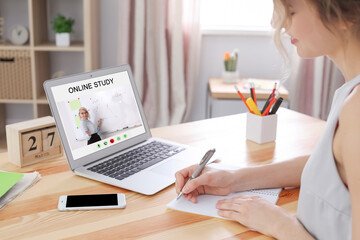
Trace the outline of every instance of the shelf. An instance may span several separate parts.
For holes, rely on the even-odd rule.
[[[0,50],[29,50],[33,49],[36,51],[51,51],[68,52],[66,51],[73,52],[80,52],[84,51],[84,43],[82,42],[71,42],[71,45],[68,47],[60,47],[55,45],[55,42],[46,42],[48,43],[43,43],[35,46],[33,47],[28,44],[26,45],[20,45],[6,44],[0,45]]]
[[[56,46],[54,42],[47,42],[49,43],[44,43],[34,46],[34,50],[37,51],[58,51],[62,52],[67,51],[71,52],[78,51],[80,52],[85,50],[83,42],[71,42],[70,46],[68,47],[62,47]]]
[[[38,105],[38,117],[51,116],[52,116],[51,111],[49,105],[41,104],[43,105]]]
[[[26,44],[28,45],[15,45],[7,43],[7,44],[0,45],[0,50],[30,50],[30,45]]]
[[[38,103],[36,104],[48,104],[47,98],[44,96],[42,96],[38,98],[36,102]]]
[[[19,96],[3,94],[0,100],[0,153],[5,141],[5,128],[7,117],[7,107],[12,110],[17,109],[21,109],[18,111],[8,112],[19,114],[18,119],[23,119],[22,115],[32,118],[36,118],[51,115],[51,111],[47,101],[43,86],[44,81],[53,78],[54,73],[64,72],[68,75],[86,71],[91,71],[99,68],[99,35],[99,26],[100,0],[79,0],[75,1],[51,0],[0,0],[0,15],[6,19],[6,28],[15,24],[21,24],[25,26],[29,29],[29,40],[27,44],[23,45],[14,45],[9,41],[0,44],[0,51],[4,56],[20,54],[29,55],[25,60],[21,57],[13,61],[19,65],[24,63],[27,68],[12,65],[10,71],[1,69],[0,76],[4,87],[0,89],[4,89],[15,86],[15,81],[7,80],[19,73],[25,75],[18,78],[24,80],[21,86],[26,90],[28,90],[27,95],[22,93],[16,88],[15,93],[19,93]],[[55,43],[55,34],[51,27],[51,23],[55,17],[60,12],[67,16],[72,16],[75,20],[74,32],[71,36],[72,40],[69,47],[58,47]],[[5,31],[4,40],[9,38]],[[23,99],[14,99],[17,97]],[[28,77],[25,81],[25,76]]]
[[[23,104],[33,104],[34,102],[33,100],[29,99],[0,99],[0,103],[8,103]]]

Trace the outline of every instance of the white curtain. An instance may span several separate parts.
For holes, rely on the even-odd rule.
[[[324,56],[313,59],[301,59],[298,57],[293,57],[293,70],[291,78],[290,97],[290,108],[308,115],[325,120],[327,119],[332,102],[332,100],[335,90],[341,86],[345,81],[343,75],[333,62],[328,57]]]
[[[198,75],[198,71],[200,48],[199,12],[200,0],[120,0],[119,5],[118,64],[130,63],[143,104],[146,116],[150,126],[155,127],[176,124],[187,120],[191,107],[194,91],[193,87]]]

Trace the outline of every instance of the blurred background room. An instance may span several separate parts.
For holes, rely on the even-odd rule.
[[[334,90],[344,82],[342,75],[326,56],[311,60],[298,58],[289,38],[284,36],[282,40],[287,54],[282,55],[274,43],[271,25],[273,2],[267,0],[82,0],[0,0],[0,151],[6,151],[5,125],[50,115],[51,114],[42,85],[45,80],[72,74],[130,63],[144,107],[147,119],[151,127],[158,127],[246,112],[244,105],[232,86],[242,84],[245,89],[251,81],[259,83],[255,87],[271,90],[274,82],[278,82],[286,99],[282,106],[319,118],[326,120]],[[237,55],[233,70],[236,79],[229,83],[224,80],[226,72],[224,61],[227,52],[231,56]],[[70,25],[70,43],[61,43],[57,41],[60,32],[55,25],[67,20]],[[234,90],[232,94],[215,96],[215,88]]]

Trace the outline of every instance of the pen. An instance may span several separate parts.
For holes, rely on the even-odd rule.
[[[265,116],[268,115],[269,112],[271,107],[277,99],[275,97],[273,98],[272,98],[269,104],[265,110],[262,114],[261,116]]]
[[[248,106],[244,97],[239,90],[236,85],[234,86],[237,92],[246,106],[251,113],[253,113],[249,106]]]
[[[272,94],[270,94],[266,102],[265,103],[265,104],[262,110],[261,111],[262,115],[264,113],[268,106],[271,100],[271,98]]]
[[[276,114],[277,111],[281,104],[283,100],[283,98],[281,97],[275,101],[274,105],[271,110],[269,114],[269,115]]]
[[[217,150],[213,149],[210,149],[212,150],[207,151],[200,162],[198,167],[192,175],[185,184],[184,186],[185,186],[187,182],[195,178],[199,175],[206,165],[215,152]],[[183,189],[182,189],[177,197],[177,201],[183,194]]]

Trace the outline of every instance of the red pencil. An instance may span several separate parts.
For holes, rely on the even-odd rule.
[[[275,93],[277,85],[277,82],[275,82],[271,95],[271,99],[275,97]]]
[[[249,107],[247,104],[245,99],[239,90],[236,85],[234,86],[237,92],[246,106],[251,113],[253,113],[253,112]]]

